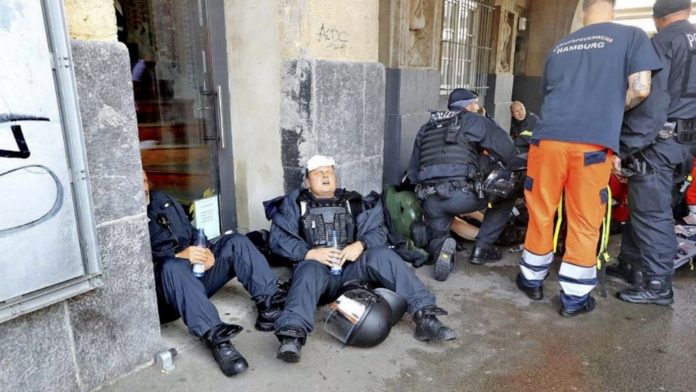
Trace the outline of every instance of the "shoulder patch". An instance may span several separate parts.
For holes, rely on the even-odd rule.
[[[446,124],[457,118],[460,112],[447,111],[434,111],[436,112],[431,112],[431,116],[429,120],[429,124],[438,127],[442,127]]]
[[[690,34],[685,34],[690,51],[696,51],[696,33],[688,33]]]

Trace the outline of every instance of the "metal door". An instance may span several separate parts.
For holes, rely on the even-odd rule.
[[[186,208],[196,226],[205,228],[208,236],[212,238],[235,226],[234,191],[231,161],[227,163],[225,153],[231,150],[226,106],[228,85],[215,79],[215,74],[225,74],[226,60],[222,65],[213,63],[218,58],[213,54],[212,33],[207,1],[203,0],[121,0],[116,9],[119,20],[119,38],[128,46],[131,57],[133,83],[143,166],[154,189],[168,193],[178,199]],[[222,7],[222,2],[216,1],[217,7]],[[222,27],[224,40],[224,17]]]

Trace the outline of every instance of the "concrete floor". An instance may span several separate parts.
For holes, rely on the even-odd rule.
[[[595,312],[572,319],[564,319],[558,315],[559,301],[557,275],[555,271],[545,284],[545,299],[537,303],[517,291],[514,282],[520,253],[507,250],[501,262],[485,266],[474,266],[465,261],[470,250],[461,251],[455,270],[445,283],[432,280],[432,268],[427,266],[417,270],[417,274],[437,294],[439,303],[451,313],[442,320],[458,331],[460,337],[455,341],[433,344],[421,343],[412,338],[414,324],[407,315],[396,325],[385,342],[371,350],[343,347],[320,329],[326,307],[317,312],[317,328],[302,351],[302,362],[289,365],[274,358],[279,343],[271,333],[261,333],[253,329],[255,311],[245,292],[235,280],[213,297],[224,321],[241,324],[246,329],[233,342],[250,363],[249,371],[233,378],[226,378],[219,370],[208,350],[197,340],[189,336],[181,320],[162,327],[163,347],[175,347],[180,353],[174,360],[177,368],[169,374],[152,365],[102,388],[106,391],[274,391],[511,391],[685,391],[696,391],[696,274],[687,266],[678,271],[674,280],[676,303],[670,307],[625,304],[612,296],[623,284],[610,279],[607,285],[608,298],[599,298]]]

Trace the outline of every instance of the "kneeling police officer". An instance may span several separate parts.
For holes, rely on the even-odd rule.
[[[430,120],[420,129],[416,137],[408,171],[409,181],[417,184],[416,191],[422,202],[424,216],[430,239],[428,250],[432,257],[436,259],[434,276],[436,280],[445,281],[453,267],[453,256],[457,246],[450,234],[450,227],[455,216],[485,209],[487,204],[482,189],[480,164],[485,149],[489,155],[506,165],[516,156],[516,148],[508,134],[493,121],[478,113],[480,108],[476,93],[463,89],[454,89],[450,95],[448,105],[449,111],[432,113]],[[501,259],[501,251],[493,246],[504,229],[514,203],[510,201],[493,206],[487,210],[469,261],[475,265]]]
[[[300,350],[314,326],[314,313],[318,304],[330,302],[338,297],[345,283],[355,281],[380,286],[393,291],[406,300],[409,312],[416,323],[415,338],[422,341],[441,341],[455,339],[456,333],[441,323],[436,316],[448,314],[436,305],[435,297],[415,275],[414,271],[394,252],[386,247],[383,211],[379,196],[373,194],[364,198],[358,193],[336,188],[335,163],[332,158],[318,155],[311,158],[306,165],[306,184],[308,189],[298,190],[264,203],[267,218],[272,221],[269,242],[272,252],[294,261],[292,280],[285,308],[275,323],[275,332],[281,343],[276,357],[287,362],[296,362],[300,360]]]
[[[225,376],[233,376],[247,369],[248,363],[229,341],[244,328],[237,325],[223,323],[217,310],[209,298],[229,281],[236,276],[255,301],[258,313],[255,328],[262,331],[272,331],[274,321],[280,314],[284,296],[278,290],[277,280],[266,260],[253,244],[244,236],[236,234],[224,235],[214,244],[207,242],[207,246],[196,246],[194,236],[195,231],[181,205],[171,197],[163,193],[149,190],[150,186],[146,174],[142,171],[146,199],[149,231],[153,258],[160,322],[165,323],[182,317],[191,334],[200,338],[212,351],[214,357]],[[203,264],[206,270],[200,278],[193,275],[192,268],[193,263]]]

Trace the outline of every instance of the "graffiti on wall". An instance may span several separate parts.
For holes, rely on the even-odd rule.
[[[340,30],[334,27],[328,27],[323,23],[321,23],[320,29],[317,35],[318,42],[330,49],[338,50],[346,48],[348,43],[348,32],[346,31]]]
[[[44,165],[36,164],[31,164],[27,165],[21,165],[0,173],[0,177],[10,176],[14,173],[25,171],[25,175],[45,175],[50,177],[55,187],[55,198],[49,208],[44,208],[38,211],[32,211],[31,215],[25,211],[19,214],[16,213],[6,212],[6,218],[0,224],[0,236],[8,236],[12,233],[22,230],[25,230],[40,224],[56,215],[62,206],[63,198],[63,186],[54,171]],[[26,142],[21,125],[16,124],[9,126],[16,145],[16,149],[0,149],[0,159],[4,158],[9,159],[27,159],[31,156],[31,152]],[[28,115],[10,114],[4,114],[0,113],[0,124],[5,123],[17,123],[27,121],[49,121],[49,118]],[[20,222],[13,222],[13,216],[20,215]],[[45,192],[46,188],[42,187],[38,191]]]

